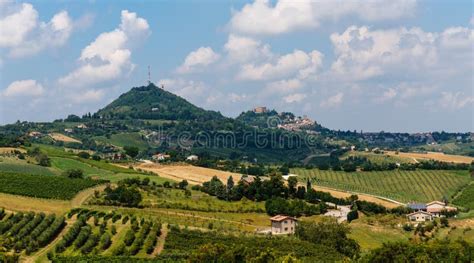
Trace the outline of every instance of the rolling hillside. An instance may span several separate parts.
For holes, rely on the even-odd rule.
[[[97,115],[107,119],[140,119],[163,120],[198,120],[225,119],[220,113],[212,111],[208,111],[198,107],[190,103],[184,99],[172,93],[157,87],[153,83],[147,86],[136,87],[125,93],[105,107],[97,112]]]

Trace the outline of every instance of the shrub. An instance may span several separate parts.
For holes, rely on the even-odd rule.
[[[63,176],[70,178],[84,178],[84,175],[83,170],[79,169],[69,169],[64,172],[63,171]]]
[[[83,152],[80,152],[76,155],[79,157],[83,159],[88,159],[90,158],[90,154],[87,152],[81,151]]]

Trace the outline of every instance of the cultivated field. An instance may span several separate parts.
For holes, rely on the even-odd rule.
[[[54,175],[58,172],[51,168],[29,163],[25,160],[21,160],[11,157],[0,157],[0,172],[26,173],[27,174],[50,175]]]
[[[186,180],[191,184],[202,184],[202,183],[210,180],[213,176],[217,176],[221,181],[225,183],[230,175],[232,176],[235,182],[241,179],[241,174],[200,167],[189,165],[163,165],[152,163],[141,163],[132,165],[136,169],[140,169],[146,171],[150,171],[158,174],[159,176],[177,181]]]
[[[397,153],[393,151],[385,151],[384,154],[391,156],[396,156],[404,158],[410,158],[416,160],[434,160],[446,162],[461,163],[469,163],[469,164],[474,161],[474,158],[472,157],[457,155],[451,155],[438,152],[416,153],[410,153],[401,152]]]
[[[386,163],[412,163],[416,162],[412,159],[414,158],[400,156],[398,155],[378,154],[370,152],[351,151],[344,155],[342,159],[346,159],[350,156],[358,156],[367,158],[367,159],[373,163],[379,164]]]
[[[10,154],[14,152],[14,151],[18,151],[24,153],[26,153],[26,150],[21,148],[7,147],[0,147],[0,155],[6,154]]]
[[[60,133],[52,133],[48,135],[53,139],[57,141],[70,142],[80,143],[82,142],[78,140]]]
[[[0,192],[17,195],[20,195],[32,197],[47,198],[65,200],[70,200],[79,192],[83,190],[97,185],[103,183],[103,181],[99,181],[86,179],[72,179],[61,176],[45,175],[35,175],[11,173],[0,173]]]
[[[299,169],[292,169],[292,173],[300,175],[299,180],[305,182],[307,178],[311,179],[314,185],[329,187],[346,191],[371,194],[388,198],[403,202],[416,201],[423,202],[442,199],[444,197],[450,198],[463,186],[470,182],[470,179],[467,171],[442,171],[428,170],[406,171],[390,171],[360,172],[348,173],[341,171],[326,171],[315,169]]]

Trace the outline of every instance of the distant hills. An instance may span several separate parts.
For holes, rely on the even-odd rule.
[[[198,120],[202,121],[213,120],[221,120],[226,118],[218,112],[205,110],[194,105],[186,100],[151,83],[148,86],[136,87],[125,93],[108,105],[96,113],[104,119],[138,119],[161,120]]]

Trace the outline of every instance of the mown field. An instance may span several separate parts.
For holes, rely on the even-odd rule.
[[[79,192],[87,188],[103,183],[105,181],[85,179],[72,179],[60,176],[48,175],[36,175],[2,172],[0,175],[0,192],[11,194],[27,196],[31,197],[56,199],[67,200],[71,199]]]
[[[61,170],[76,169],[80,169],[85,173],[83,174],[89,176],[98,175],[102,175],[113,174],[110,171],[98,168],[77,160],[67,158],[57,157],[52,157],[51,160],[51,166]]]
[[[35,164],[31,164],[24,160],[19,160],[13,157],[0,157],[0,172],[6,172],[23,173],[43,175],[51,175],[58,174],[52,169],[47,167],[43,167]]]
[[[468,171],[447,171],[431,170],[401,171],[397,170],[391,171],[359,172],[350,173],[339,171],[298,168],[292,169],[292,173],[300,175],[298,179],[303,182],[310,178],[313,184],[348,191],[371,194],[381,196],[403,202],[417,201],[418,202],[426,202],[434,200],[438,200],[444,197],[450,198],[463,186],[470,182]]]
[[[143,136],[139,133],[121,133],[119,134],[114,134],[109,137],[111,138],[101,137],[94,137],[94,139],[98,141],[110,143],[110,144],[121,147],[128,146],[135,146],[139,148],[141,150],[148,148],[148,144],[146,140],[141,137]]]

